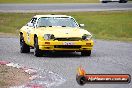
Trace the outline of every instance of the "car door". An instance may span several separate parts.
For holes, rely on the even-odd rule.
[[[27,36],[26,38],[27,40],[27,44],[31,46],[33,46],[33,44],[34,40],[33,42],[34,38],[33,40],[34,33],[35,25],[37,18],[32,18],[31,21],[26,25],[28,26],[26,30],[27,34],[26,32]]]

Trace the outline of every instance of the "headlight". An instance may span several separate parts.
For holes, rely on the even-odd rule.
[[[47,40],[54,39],[55,38],[53,34],[44,34],[44,39]]]
[[[82,37],[83,40],[90,40],[92,37],[92,35],[84,34]]]

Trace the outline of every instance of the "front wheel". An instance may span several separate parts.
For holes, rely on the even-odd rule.
[[[25,43],[24,38],[22,34],[20,34],[20,52],[23,53],[29,53],[30,51],[30,47]]]
[[[81,54],[83,56],[90,56],[91,54],[91,50],[87,50],[89,51],[82,51]]]
[[[36,37],[34,40],[34,56],[38,57],[42,56],[42,52],[39,48],[38,42],[38,38]]]

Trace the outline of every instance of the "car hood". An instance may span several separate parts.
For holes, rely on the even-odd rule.
[[[42,27],[37,29],[42,30],[40,31],[42,35],[47,34],[52,34],[57,38],[63,38],[68,37],[66,38],[71,37],[81,37],[85,34],[91,35],[88,31],[80,28],[64,27]]]

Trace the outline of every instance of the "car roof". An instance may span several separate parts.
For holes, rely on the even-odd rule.
[[[70,17],[71,19],[71,16],[63,15],[35,15],[37,16],[33,16],[37,18],[44,17]]]

